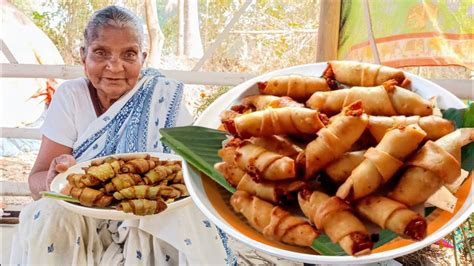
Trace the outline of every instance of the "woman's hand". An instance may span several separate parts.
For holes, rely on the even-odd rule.
[[[46,177],[46,187],[49,192],[50,185],[58,173],[64,172],[71,166],[75,164],[76,164],[76,162],[73,156],[69,154],[63,154],[53,159],[51,163],[48,171]]]
[[[49,190],[49,186],[56,175],[60,172],[64,172],[71,165],[75,164],[75,160],[72,156],[72,149],[68,147],[55,142],[43,136],[42,143],[39,152],[28,179],[29,186],[33,199],[37,200],[41,198],[40,192],[42,191]]]

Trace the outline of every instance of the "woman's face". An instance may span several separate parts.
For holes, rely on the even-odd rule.
[[[98,91],[99,95],[112,99],[118,99],[125,93],[134,87],[138,79],[140,71],[147,54],[141,52],[137,36],[131,28],[125,27],[119,28],[117,27],[107,26],[98,30],[97,38],[90,43],[86,51],[81,48],[81,56],[84,66],[85,73],[93,85]]]

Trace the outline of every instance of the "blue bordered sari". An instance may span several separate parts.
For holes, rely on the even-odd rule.
[[[179,82],[165,78],[157,69],[145,69],[142,73],[136,86],[129,92],[112,105],[108,110],[94,121],[91,124],[84,134],[78,140],[73,148],[73,155],[77,161],[84,161],[103,156],[120,153],[143,152],[148,151],[163,152],[170,153],[169,148],[162,144],[159,140],[160,139],[159,128],[168,127],[174,127],[176,124],[177,114],[179,110],[183,93],[183,85]]]

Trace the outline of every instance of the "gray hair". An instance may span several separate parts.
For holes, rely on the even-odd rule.
[[[89,44],[95,40],[98,36],[98,31],[106,26],[110,26],[122,28],[123,27],[128,27],[132,28],[135,32],[137,36],[138,42],[141,50],[143,50],[145,45],[145,39],[143,27],[142,22],[139,17],[129,10],[125,8],[117,6],[112,5],[99,10],[94,13],[87,24],[84,31],[84,46],[86,51]]]

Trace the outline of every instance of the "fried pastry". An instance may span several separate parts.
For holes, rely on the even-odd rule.
[[[319,236],[318,231],[302,218],[293,215],[281,208],[263,200],[244,191],[236,191],[232,196],[230,202],[235,211],[244,215],[251,226],[260,232],[267,238],[289,244],[301,246],[311,246],[311,245],[315,238]]]
[[[408,167],[401,177],[396,186],[388,195],[390,198],[410,206],[416,205],[424,202],[444,184],[448,184],[453,182],[458,178],[461,173],[461,147],[474,141],[474,128],[461,128],[435,141],[427,141],[423,147],[406,163]]]
[[[421,215],[407,208],[407,206],[401,203],[382,196],[372,195],[361,199],[355,203],[355,208],[359,214],[384,229],[388,229],[403,237],[421,241],[427,235],[427,222]]]
[[[417,149],[418,146],[427,134],[416,124],[392,129],[386,133],[379,144],[375,148],[370,147],[364,155],[365,159],[354,169],[349,177],[339,188],[336,194],[339,197],[350,201],[361,198],[370,194],[380,187],[383,184],[390,180],[402,165],[405,158]]]
[[[289,76],[279,76],[270,78],[267,82],[260,82],[257,84],[260,90],[261,94],[269,95],[282,96],[288,96],[297,101],[303,102],[309,98],[314,92],[319,91],[328,91],[332,89],[325,78],[311,77],[307,76],[291,75]]]
[[[300,207],[304,214],[311,222],[315,224],[318,229],[325,232],[329,237],[333,243],[338,243],[347,254],[355,256],[370,254],[374,243],[371,240],[368,231],[362,222],[353,214],[350,206],[342,200],[335,196],[331,197],[324,193],[319,191],[302,190],[298,194],[298,200]]]

